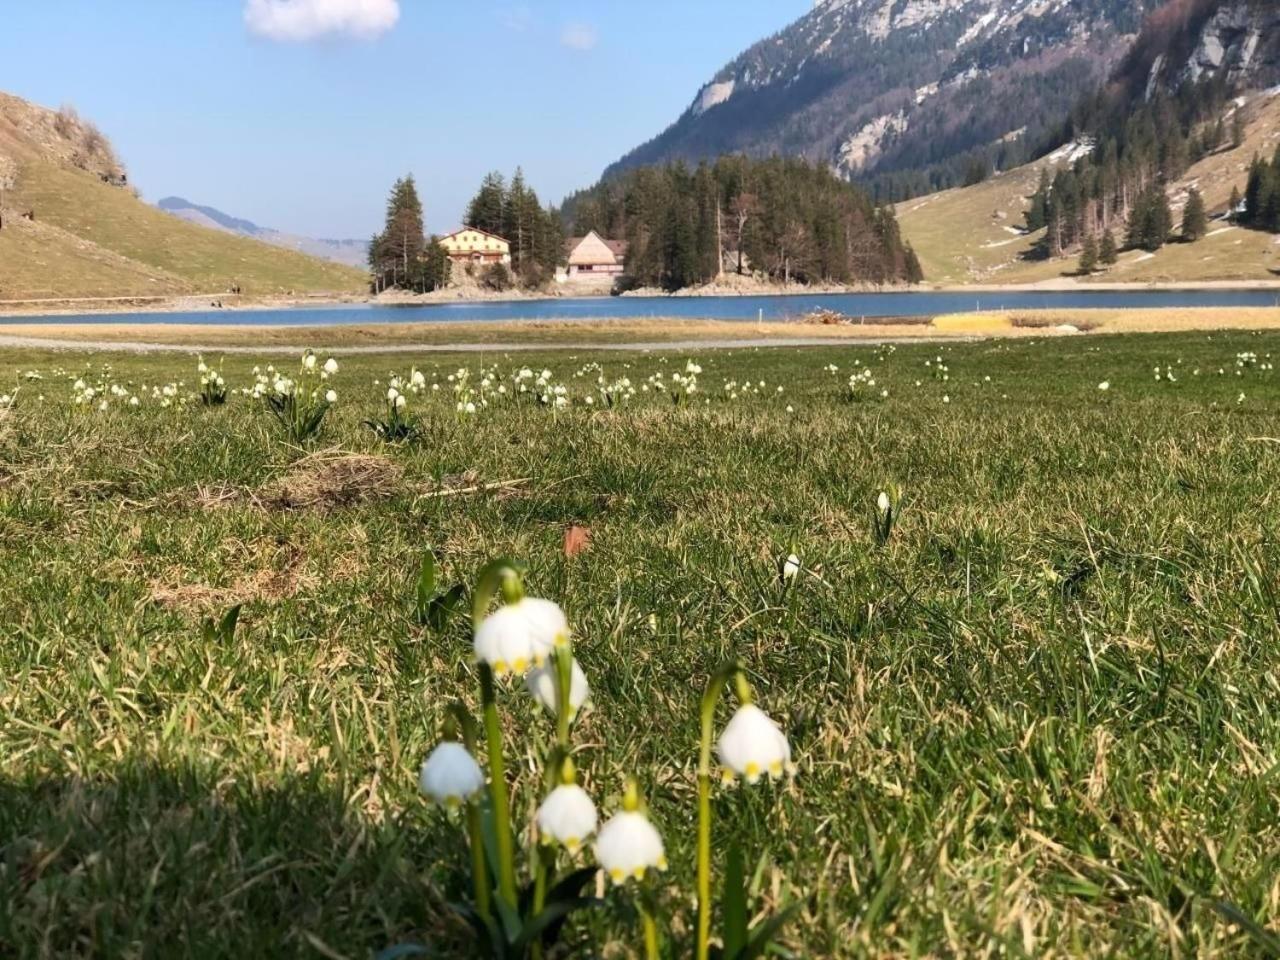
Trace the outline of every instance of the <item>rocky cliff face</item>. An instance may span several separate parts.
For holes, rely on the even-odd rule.
[[[1200,29],[1194,50],[1184,64],[1169,63],[1170,71],[1180,79],[1197,80],[1207,76],[1225,76],[1232,84],[1261,85],[1280,81],[1280,3],[1237,0],[1221,4]]]
[[[1048,144],[1080,99],[1092,93],[1127,59],[1148,15],[1180,25],[1182,48],[1157,40],[1158,56],[1144,61],[1143,72],[1156,86],[1225,72],[1233,82],[1255,83],[1275,72],[1280,36],[1280,2],[1272,0],[819,0],[812,11],[788,28],[752,47],[715,75],[671,128],[622,159],[614,169],[678,158],[695,160],[728,152],[796,154],[832,165],[848,177],[902,185],[915,192],[953,185],[976,165],[999,169],[1029,160]]]

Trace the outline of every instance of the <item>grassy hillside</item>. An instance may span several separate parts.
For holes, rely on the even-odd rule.
[[[0,299],[125,296],[223,292],[238,284],[249,295],[353,291],[363,288],[366,276],[360,271],[188,223],[141,202],[130,189],[103,181],[103,167],[65,146],[79,136],[78,128],[37,107],[0,94],[0,154],[10,162],[13,186],[5,194],[4,228],[0,230]],[[35,222],[20,220],[17,212],[33,210]]]
[[[919,256],[928,282],[936,283],[1031,283],[1061,279],[1075,271],[1075,260],[1031,261],[1023,259],[1042,234],[1023,234],[1024,213],[1044,167],[1071,162],[1071,155],[1065,149],[1039,161],[998,175],[978,185],[908,201],[897,209],[904,232]],[[1125,252],[1116,268],[1091,278],[1091,282],[1132,281],[1136,282],[1274,279],[1280,267],[1280,247],[1273,236],[1214,223],[1211,235],[1196,244],[1171,244],[1152,256],[1140,251]],[[1200,189],[1212,214],[1225,211],[1233,185],[1244,189],[1248,166],[1255,153],[1270,157],[1280,139],[1280,96],[1271,96],[1248,103],[1249,133],[1242,148],[1221,150],[1193,165],[1170,192],[1177,220],[1189,187]]]

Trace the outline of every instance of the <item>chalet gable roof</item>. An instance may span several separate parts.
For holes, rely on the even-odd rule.
[[[628,247],[627,241],[617,240],[611,240],[604,238],[597,232],[593,230],[586,235],[578,237],[571,237],[565,240],[565,254],[571,258],[585,244],[591,240],[608,250],[616,262],[620,264],[625,258]]]
[[[446,240],[454,238],[463,233],[470,232],[476,233],[482,236],[499,241],[503,243],[510,243],[507,239],[479,228],[469,226],[465,226],[440,238],[442,240]]]

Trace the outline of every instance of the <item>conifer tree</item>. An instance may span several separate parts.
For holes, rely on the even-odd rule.
[[[501,173],[492,172],[484,178],[479,191],[469,204],[466,215],[466,225],[496,235],[501,235],[504,228],[504,214],[506,203],[506,188],[505,179]]]
[[[1156,185],[1152,190],[1152,196],[1148,203],[1148,219],[1144,234],[1144,248],[1150,252],[1157,251],[1167,243],[1173,224],[1172,214],[1166,193],[1162,187]]]
[[[1202,196],[1198,190],[1192,188],[1189,193],[1187,202],[1184,212],[1181,230],[1182,239],[1187,242],[1194,242],[1204,237],[1208,230],[1208,219],[1204,201]]]
[[[1238,220],[1240,207],[1243,201],[1240,191],[1238,186],[1233,186],[1228,208],[1228,218],[1233,224]]]
[[[1103,233],[1101,242],[1099,246],[1098,261],[1102,266],[1114,266],[1118,261],[1118,251],[1115,239],[1113,234],[1109,229]]]
[[[1078,270],[1080,275],[1087,276],[1094,272],[1099,262],[1099,255],[1098,244],[1091,234],[1084,239],[1081,253],[1079,259]]]
[[[379,290],[394,287],[414,288],[420,279],[419,267],[425,245],[423,210],[412,174],[396,181],[389,196],[384,230],[370,244],[370,265],[374,275],[374,286]]]

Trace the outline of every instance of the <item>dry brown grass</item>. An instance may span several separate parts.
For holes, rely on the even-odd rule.
[[[306,509],[329,509],[391,498],[402,490],[403,469],[387,457],[345,452],[337,448],[308,455],[292,464],[285,473],[255,496],[255,501],[268,509],[281,510]]]

